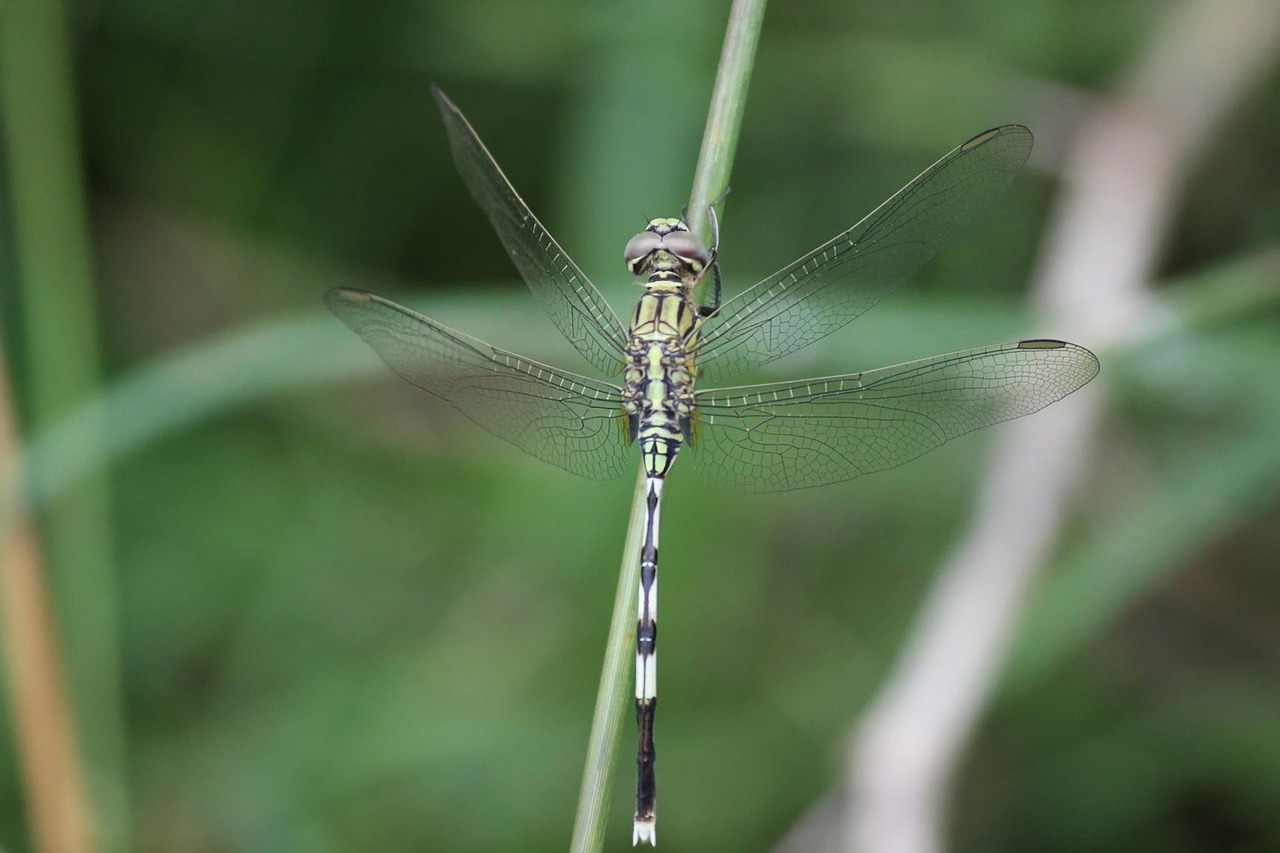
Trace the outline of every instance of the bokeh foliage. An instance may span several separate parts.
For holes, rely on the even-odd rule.
[[[111,422],[140,430],[214,381],[230,389],[174,428],[143,436],[110,466],[132,846],[142,850],[555,850],[567,840],[625,521],[629,484],[584,482],[528,459],[390,377],[319,305],[325,288],[351,283],[401,297],[499,345],[583,369],[538,311],[454,172],[427,85],[437,80],[466,113],[524,197],[617,307],[636,295],[620,264],[621,245],[648,217],[672,214],[687,196],[727,4],[434,0],[427,2],[134,0],[73,5],[73,49],[94,241],[107,393],[148,388],[122,400]],[[956,850],[1263,850],[1280,848],[1280,721],[1277,717],[1280,384],[1275,306],[1265,298],[1225,311],[1230,294],[1277,270],[1239,260],[1275,240],[1280,221],[1280,78],[1273,74],[1233,118],[1192,177],[1160,272],[1190,319],[1159,339],[1101,354],[1113,412],[1087,490],[1016,649],[1008,681],[963,769],[953,823]],[[659,732],[664,850],[762,850],[836,778],[845,731],[889,667],[939,562],[968,518],[986,439],[972,436],[896,471],[825,489],[751,498],[710,490],[676,466],[663,529],[663,702]],[[733,293],[850,224],[952,145],[993,124],[1021,120],[1059,149],[1064,93],[1101,97],[1169,7],[1162,3],[984,0],[962,4],[819,0],[775,5],[766,23],[722,234],[727,289]],[[1042,162],[906,289],[836,339],[778,365],[791,376],[851,370],[1034,333],[1022,299],[1057,184]],[[11,729],[0,735],[0,847],[27,850]],[[632,768],[619,765],[612,849],[625,847]],[[7,331],[18,292],[6,257],[0,296]],[[254,332],[276,320],[282,355]],[[25,365],[22,337],[8,334],[12,361]],[[269,364],[302,365],[268,381]]]

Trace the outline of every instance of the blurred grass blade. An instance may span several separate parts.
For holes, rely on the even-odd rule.
[[[79,853],[93,849],[90,837],[90,817],[57,628],[37,534],[30,518],[24,513],[0,532],[0,629],[3,635],[4,675],[13,720],[25,796],[29,832],[35,849]],[[0,349],[0,467],[11,464],[17,453],[17,430],[6,361]]]
[[[292,389],[373,372],[379,365],[328,316],[297,320],[260,323],[235,330],[181,352],[157,360],[110,386],[109,392],[33,438],[17,465],[26,475],[5,471],[4,492],[7,501],[21,500],[36,509],[53,502],[102,465],[163,436],[224,411]],[[8,523],[13,507],[8,505],[0,523]]]
[[[94,394],[98,383],[97,320],[78,137],[67,19],[62,2],[20,0],[0,5],[0,101],[8,160],[23,353],[25,420],[32,431],[48,425]],[[94,834],[105,849],[130,849],[119,642],[110,509],[106,476],[84,478],[74,493],[47,509],[41,520],[59,628],[68,659],[60,669],[69,675],[75,713],[63,716],[68,724],[79,721],[81,755],[91,771]],[[89,432],[84,439],[91,444],[97,437]]]

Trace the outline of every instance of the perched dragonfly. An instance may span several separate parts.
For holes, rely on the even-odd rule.
[[[646,479],[646,515],[639,587],[635,700],[638,732],[638,784],[632,843],[656,844],[655,715],[659,512],[665,477],[683,447],[705,480],[749,491],[783,490],[832,483],[902,464],[964,433],[1040,410],[1087,384],[1100,370],[1096,357],[1083,346],[1040,338],[988,346],[857,373],[754,385],[702,388],[703,381],[728,379],[797,351],[848,324],[908,279],[958,230],[1002,194],[1030,153],[1033,135],[1024,127],[1010,124],[980,133],[932,165],[856,225],[722,304],[716,244],[708,248],[678,219],[656,219],[626,244],[624,261],[645,288],[626,324],[526,206],[456,105],[434,87],[458,169],[521,274],[557,328],[592,366],[615,381],[579,375],[502,350],[381,297],[351,288],[328,292],[325,303],[403,379],[451,404],[482,427],[542,460],[591,479],[614,479],[634,463],[631,446],[637,444]],[[707,304],[698,304],[692,290],[709,274],[716,285]]]

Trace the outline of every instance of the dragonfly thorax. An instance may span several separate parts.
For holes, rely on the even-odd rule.
[[[710,262],[710,253],[698,238],[688,228],[682,220],[669,218],[651,220],[646,229],[633,237],[627,244],[624,254],[625,262],[633,275],[646,278],[649,283],[670,282],[690,287],[695,284]]]
[[[629,242],[625,259],[635,275],[646,275],[645,291],[632,314],[625,351],[623,406],[628,422],[628,435],[640,444],[642,463],[649,477],[664,478],[682,445],[690,438],[690,421],[694,408],[695,355],[700,317],[690,292],[712,260],[710,254],[679,219],[658,219]]]

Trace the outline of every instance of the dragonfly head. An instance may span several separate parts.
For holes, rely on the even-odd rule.
[[[674,273],[682,279],[687,277],[696,279],[710,262],[710,254],[704,245],[688,228],[682,220],[670,218],[661,218],[650,221],[646,229],[633,237],[626,245],[624,256],[628,269],[636,276],[652,275],[657,272]]]

